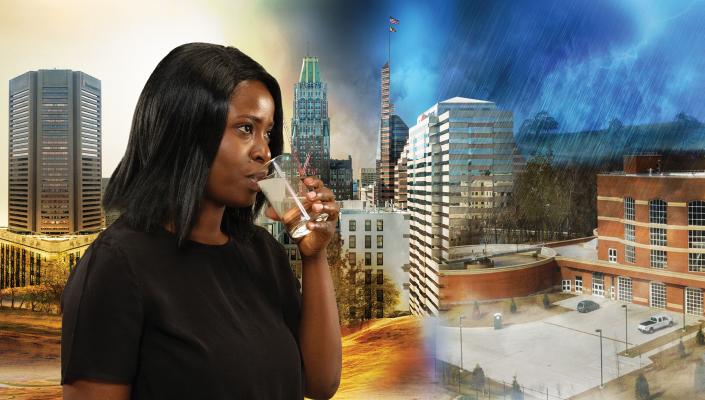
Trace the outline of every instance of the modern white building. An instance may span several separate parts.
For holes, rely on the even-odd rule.
[[[347,251],[350,265],[361,264],[363,268],[378,279],[382,276],[393,282],[401,294],[395,311],[409,311],[408,273],[409,245],[409,214],[405,212],[371,208],[366,208],[368,203],[361,201],[343,202],[341,203],[340,224],[340,233],[343,240],[343,252]]]
[[[407,158],[407,208],[411,215],[410,232],[410,308],[413,313],[421,315],[436,315],[439,310],[440,287],[439,274],[442,267],[449,259],[449,253],[452,247],[470,244],[471,234],[470,219],[486,219],[495,211],[504,207],[512,192],[516,148],[513,138],[513,115],[511,111],[499,110],[493,102],[456,97],[435,104],[418,117],[416,125],[410,128]]]

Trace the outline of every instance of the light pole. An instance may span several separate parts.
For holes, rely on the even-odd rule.
[[[602,339],[602,329],[596,329],[595,332],[599,333],[600,341],[600,378],[601,376],[600,385],[600,389],[604,388],[603,381],[603,360]]]
[[[622,307],[623,308],[625,309],[625,355],[628,355],[628,330],[627,326],[628,316],[628,311],[627,304],[623,304]]]
[[[464,315],[460,315],[459,318],[459,323],[460,345],[460,369],[458,383],[458,392],[460,395],[461,389],[461,384],[463,368],[463,355],[462,328],[462,321],[465,317]]]

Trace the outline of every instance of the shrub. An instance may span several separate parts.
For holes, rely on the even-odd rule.
[[[484,388],[485,384],[485,375],[483,369],[478,365],[480,364],[476,364],[476,367],[473,369],[472,374],[472,380],[471,384],[474,389],[481,390]]]
[[[517,311],[517,306],[515,301],[514,298],[511,298],[510,308],[510,312],[512,313],[516,313]]]
[[[696,342],[700,345],[705,345],[705,334],[704,334],[702,329],[702,325],[700,325],[699,329],[696,335]]]
[[[694,388],[696,392],[705,392],[705,364],[702,360],[698,360],[695,370],[694,375]]]
[[[513,379],[511,391],[511,400],[524,400],[524,396],[520,386],[517,381],[516,376],[514,376]]]
[[[640,373],[637,378],[635,384],[635,396],[637,400],[650,400],[650,394],[648,382],[643,374],[644,373]]]
[[[474,303],[473,314],[473,318],[477,320],[478,319],[482,316],[481,315],[479,304],[477,300]]]

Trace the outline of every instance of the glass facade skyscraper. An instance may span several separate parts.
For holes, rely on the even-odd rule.
[[[319,58],[306,56],[303,60],[299,81],[294,86],[293,116],[291,124],[291,140],[292,154],[299,159],[302,166],[309,154],[310,156],[307,173],[319,176],[326,185],[330,186],[330,173],[329,169],[330,155],[330,121],[328,115],[327,86],[320,78]]]
[[[437,315],[440,304],[440,285],[439,272],[451,260],[452,248],[471,244],[471,219],[485,219],[493,212],[504,207],[511,194],[515,168],[516,148],[513,138],[513,112],[498,109],[493,102],[456,97],[436,104],[418,117],[417,124],[410,129],[407,159],[407,208],[411,215],[410,232],[410,308],[413,313]]]
[[[9,81],[9,180],[8,225],[10,230],[20,233],[57,234],[62,235],[83,232],[97,232],[103,225],[103,214],[101,204],[101,138],[102,134],[101,113],[102,105],[100,80],[79,71],[63,70],[41,70],[25,72]]]
[[[376,164],[377,174],[377,180],[375,188],[375,203],[383,205],[394,201],[394,169],[408,137],[409,130],[408,127],[398,115],[393,114],[394,108],[390,98],[390,69],[387,62],[382,69],[381,90],[381,110],[380,133],[380,157]]]

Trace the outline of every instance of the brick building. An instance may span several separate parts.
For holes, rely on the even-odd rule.
[[[662,172],[659,156],[626,156],[623,172],[597,175],[597,209],[598,219],[596,260],[557,260],[561,268],[563,290],[578,293],[585,293],[680,312],[694,315],[703,316],[703,290],[705,286],[705,172]]]

